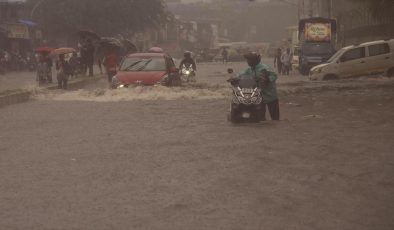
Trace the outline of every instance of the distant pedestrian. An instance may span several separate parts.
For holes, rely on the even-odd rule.
[[[98,58],[97,60],[97,64],[99,68],[100,72],[100,74],[103,74],[103,70],[102,67],[103,63],[103,59],[102,58]]]
[[[46,54],[43,54],[43,57],[46,63],[47,63],[48,79],[48,83],[52,83],[53,82],[53,78],[52,71],[53,63],[52,59],[48,53],[44,53]]]
[[[67,89],[67,85],[70,72],[70,68],[69,64],[65,59],[65,55],[63,54],[61,55],[59,55],[59,59],[56,63],[57,76],[58,86],[59,89]]]
[[[77,77],[79,72],[80,64],[80,60],[78,56],[77,52],[74,52],[69,60],[70,70],[70,76],[73,77]]]
[[[223,64],[227,64],[228,60],[228,54],[229,56],[227,48],[223,48],[221,55],[222,55],[223,60]]]
[[[282,74],[282,70],[283,64],[281,60],[282,52],[283,51],[279,48],[278,47],[277,52],[275,56],[274,63],[274,67],[276,67],[278,71],[279,74]]]
[[[41,85],[49,82],[48,73],[49,75],[48,68],[48,64],[46,61],[44,56],[40,56],[39,59],[37,66],[37,79],[36,79],[40,87],[40,85]]]
[[[112,53],[106,56],[104,60],[104,64],[106,71],[108,79],[109,84],[110,83],[112,82],[112,78],[116,75],[117,71],[118,63],[119,63],[119,59],[118,55],[114,52],[112,52]]]
[[[283,74],[285,75],[289,75],[290,71],[290,68],[292,56],[290,50],[290,49],[289,47],[286,51],[286,52],[283,53],[281,57],[281,61],[283,64]]]
[[[85,45],[84,44],[81,50],[81,55],[84,68],[84,70],[83,70],[86,75],[87,71],[90,77],[93,77],[93,72],[94,58],[95,48],[91,39],[88,39]]]

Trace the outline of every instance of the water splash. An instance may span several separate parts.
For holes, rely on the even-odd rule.
[[[35,99],[40,100],[71,101],[84,101],[105,102],[128,101],[138,101],[147,100],[151,101],[158,100],[177,100],[181,99],[188,100],[200,100],[219,99],[228,98],[230,91],[228,87],[216,86],[208,86],[199,84],[201,85],[197,85],[182,87],[175,87],[171,88],[159,86],[149,87],[140,86],[136,87],[113,90],[100,88],[98,89],[88,90],[84,89],[76,91],[43,91],[37,90],[34,96]]]

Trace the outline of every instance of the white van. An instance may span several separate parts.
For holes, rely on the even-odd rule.
[[[326,80],[365,75],[378,74],[383,74],[389,77],[394,77],[394,39],[390,40],[383,40],[365,43],[358,45],[349,46],[341,49],[335,54],[325,63],[314,67],[310,72],[310,80]]]

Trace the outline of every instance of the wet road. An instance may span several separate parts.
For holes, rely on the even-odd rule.
[[[266,122],[256,125],[231,125],[226,121],[228,89],[222,84],[226,67],[209,64],[199,68],[200,85],[171,91],[160,88],[151,90],[140,88],[114,92],[106,90],[105,81],[76,92],[42,92],[34,102],[6,107],[0,110],[0,229],[90,229],[94,230],[119,229],[227,229],[245,229],[249,230],[270,229],[333,229],[390,230],[394,228],[394,186],[392,178],[394,174],[393,140],[394,130],[394,81],[385,79],[318,83],[309,83],[296,76],[280,80],[282,122]]]

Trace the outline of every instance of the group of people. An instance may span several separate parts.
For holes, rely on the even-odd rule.
[[[292,70],[292,63],[293,55],[290,48],[288,48],[283,52],[281,48],[278,48],[275,57],[274,61],[274,65],[277,69],[279,74],[285,75],[289,75]]]
[[[70,77],[75,77],[80,74],[87,75],[91,77],[95,74],[93,69],[96,49],[91,39],[86,40],[82,41],[78,44],[79,52],[74,52],[71,54],[61,54],[56,57],[55,66],[57,80],[59,89],[67,89],[67,84]],[[38,58],[37,71],[37,80],[39,84],[52,83],[53,56],[51,56],[47,53],[40,53]],[[108,75],[108,81],[111,82],[113,77],[116,73],[119,62],[119,59],[116,53],[112,52],[102,58],[98,58],[98,65],[101,71],[101,65],[103,64]]]
[[[36,62],[34,55],[34,54],[29,52],[24,54],[19,53],[15,52],[9,52],[5,50],[0,50],[0,69],[2,73],[4,73],[12,71],[27,71],[34,70]]]

